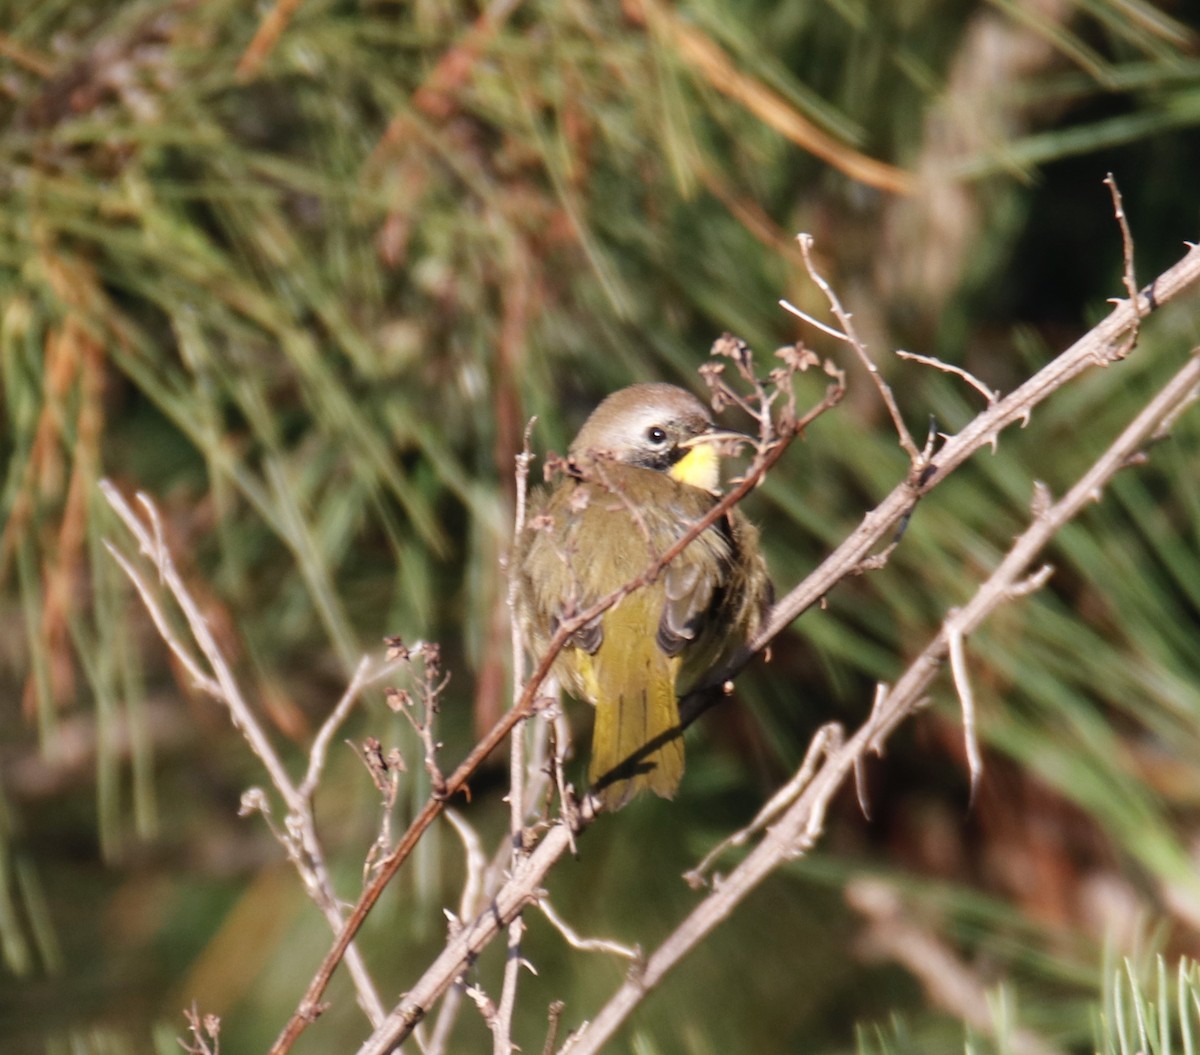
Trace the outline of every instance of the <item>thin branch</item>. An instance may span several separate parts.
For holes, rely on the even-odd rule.
[[[849,338],[843,331],[820,321],[810,314],[804,311],[785,298],[778,301],[781,307],[814,328],[839,341],[849,343]]]
[[[233,722],[266,769],[272,782],[290,809],[302,808],[303,802],[283,763],[244,697],[205,618],[178,573],[165,541],[160,517],[149,497],[139,491],[137,498],[149,522],[149,529],[134,512],[124,497],[110,481],[101,479],[99,486],[104,497],[138,541],[141,552],[154,564],[162,584],[166,587],[184,615],[190,632],[212,671],[212,678],[201,677],[199,684],[215,684],[214,696],[227,707]],[[142,596],[146,597],[144,586],[135,581]],[[128,562],[120,561],[128,575],[130,568]],[[199,668],[197,663],[189,665],[189,673]],[[175,653],[182,658],[182,649],[174,648]],[[116,554],[110,544],[109,552]]]
[[[562,1014],[565,1009],[565,1003],[559,999],[549,1005],[547,1014],[548,1026],[546,1038],[542,1050],[542,1055],[553,1055]]]
[[[829,753],[840,749],[844,740],[843,727],[837,723],[828,723],[819,729],[810,743],[800,767],[760,810],[751,823],[720,842],[692,869],[685,873],[684,878],[695,890],[707,883],[705,877],[717,859],[730,849],[745,845],[754,836],[766,829],[798,796],[811,781],[820,764]]]
[[[166,543],[161,519],[154,504],[142,492],[136,496],[150,526],[135,514],[134,510],[109,479],[98,482],[103,496],[137,541],[141,552],[154,564],[160,580],[182,612],[192,636],[213,673],[208,676],[175,635],[160,605],[136,567],[106,539],[105,546],[133,583],[165,642],[201,687],[225,707],[288,808],[288,822],[277,836],[307,891],[335,934],[342,930],[343,918],[316,829],[309,798],[293,783],[264,729],[242,694],[231,669],[204,616],[178,572]],[[384,1008],[357,948],[347,950],[347,961],[358,1002],[374,1028],[384,1018]]]
[[[302,798],[310,800],[315,792],[324,768],[329,746],[334,736],[349,715],[368,679],[367,675],[370,668],[370,656],[363,655],[357,666],[351,680],[338,703],[320,728],[310,750],[308,770],[298,789],[298,793]]]
[[[1134,267],[1134,245],[1127,217],[1124,209],[1122,196],[1112,173],[1108,173],[1103,182],[1109,189],[1115,217],[1117,221],[1122,239],[1123,281],[1130,303],[1137,303],[1137,286]],[[1140,317],[1135,322],[1127,342],[1126,354],[1136,346],[1139,335]]]
[[[521,963],[521,941],[524,930],[523,918],[519,914],[509,925],[507,951],[500,999],[493,1025],[493,1055],[509,1055],[514,1050],[511,1035]],[[526,802],[526,727],[523,721],[516,725],[511,735],[509,768],[510,852],[514,861],[524,854]],[[529,470],[533,457],[530,447],[532,430],[536,422],[536,417],[529,419],[525,430],[522,450],[516,457],[516,496],[513,541],[510,553],[516,553],[525,522]],[[512,630],[513,707],[521,701],[519,688],[524,682],[524,649],[520,621],[517,616],[519,575],[509,566],[507,599]]]
[[[951,364],[946,363],[936,357],[900,350],[896,350],[895,355],[899,358],[932,367],[937,370],[959,376],[984,396],[989,406],[994,405],[999,397],[999,392],[993,390],[964,368]]]
[[[958,610],[953,608],[946,618],[945,627],[952,678],[959,698],[968,766],[971,802],[973,802],[983,768],[982,756],[978,741],[975,704],[965,657],[965,632],[957,622]]]
[[[457,918],[460,922],[471,917],[476,911],[483,885],[486,863],[478,833],[456,810],[447,809],[445,815],[458,834],[464,846],[466,871],[466,879],[460,901],[459,914]]]
[[[220,684],[202,670],[196,660],[177,637],[156,598],[135,567],[113,543],[106,539],[104,543],[106,549],[136,589],[161,638],[187,671],[196,686],[219,702],[223,700]],[[105,481],[100,483],[103,490]]]
[[[833,289],[817,269],[812,257],[813,239],[811,235],[803,233],[797,236],[807,272],[811,280],[824,294],[847,342],[868,372],[880,395],[891,418],[901,446],[908,456],[914,472],[919,472],[923,465],[921,453],[904,421],[890,387],[885,381],[853,326],[852,316],[845,310]]]
[[[580,951],[608,953],[635,962],[641,959],[640,952],[635,948],[607,939],[583,938],[554,910],[547,897],[542,897],[537,902],[538,907],[546,918],[570,946]]]

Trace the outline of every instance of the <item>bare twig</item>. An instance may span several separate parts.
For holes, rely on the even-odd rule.
[[[342,697],[319,730],[310,750],[309,765],[304,779],[298,789],[299,796],[310,800],[315,792],[324,768],[329,745],[337,731],[345,721],[367,681],[370,668],[370,657],[363,655]]]
[[[546,897],[542,897],[537,902],[538,907],[546,918],[572,948],[582,951],[608,953],[635,962],[641,959],[639,950],[608,939],[583,938],[564,920],[558,914]]]
[[[562,1014],[565,1009],[565,1003],[556,999],[549,1005],[547,1014],[548,1024],[547,1035],[542,1050],[542,1055],[552,1055],[557,1040],[557,1036]]]
[[[466,875],[457,921],[460,923],[474,915],[477,909],[484,883],[485,860],[479,835],[471,825],[456,810],[447,809],[445,815],[458,834],[463,844],[465,853]]]
[[[895,355],[899,358],[930,366],[943,372],[955,374],[964,380],[984,396],[990,406],[995,404],[1000,394],[990,388],[966,369],[944,362],[938,358],[901,350],[896,350]]]
[[[1130,304],[1137,304],[1138,296],[1134,265],[1134,245],[1127,217],[1124,209],[1122,196],[1112,173],[1108,173],[1103,182],[1109,189],[1115,217],[1121,234],[1123,265],[1123,281]],[[1136,347],[1140,328],[1140,313],[1138,314],[1123,353],[1127,354]],[[1113,299],[1109,303],[1117,303]]]
[[[387,656],[404,667],[416,684],[416,695],[408,689],[389,686],[386,691],[386,701],[393,712],[403,716],[421,744],[423,766],[430,780],[431,794],[436,797],[444,795],[445,779],[438,761],[438,754],[442,746],[436,735],[436,722],[440,712],[442,694],[450,681],[450,674],[442,674],[440,645],[424,641],[408,646],[398,637],[392,636],[385,639],[388,645]],[[420,676],[413,671],[412,662],[420,659]],[[395,751],[398,768],[403,769],[403,761]]]
[[[848,343],[862,364],[866,368],[882,399],[891,418],[901,446],[909,457],[914,473],[919,473],[923,466],[921,453],[904,421],[890,387],[884,380],[877,367],[854,328],[852,317],[843,307],[838,297],[828,282],[817,269],[812,257],[813,237],[803,233],[797,237],[808,274],[811,280],[824,294],[841,329],[841,339]],[[801,314],[808,321],[813,321],[809,316]],[[828,333],[828,327],[821,327]],[[796,310],[783,302],[791,310]]]
[[[519,911],[508,925],[508,935],[501,998],[496,1015],[491,1024],[493,1035],[493,1052],[497,1055],[507,1055],[516,1050],[512,1040],[512,1019],[515,1008],[517,987],[520,969],[524,962],[521,953],[521,944],[525,928],[523,916]]]
[[[103,496],[138,542],[140,551],[154,564],[160,580],[184,616],[188,629],[212,672],[207,674],[177,637],[153,593],[131,561],[106,540],[105,545],[137,589],[162,637],[201,688],[227,708],[230,718],[266,770],[273,786],[288,807],[288,822],[279,837],[304,886],[335,934],[343,929],[343,918],[316,830],[310,800],[292,780],[252,708],[248,704],[204,616],[176,568],[166,542],[159,512],[147,496],[140,493],[136,496],[146,518],[143,522],[111,481],[101,479],[99,486]],[[384,1008],[357,949],[347,950],[347,961],[359,1003],[373,1027],[384,1017]],[[310,759],[310,771],[322,762]]]
[[[761,832],[785,809],[791,804],[810,782],[818,767],[828,754],[841,748],[844,738],[842,726],[836,723],[830,723],[821,727],[811,741],[802,764],[792,777],[771,798],[748,825],[723,840],[707,853],[700,863],[684,874],[684,879],[696,890],[708,882],[705,878],[715,861],[730,849],[744,845],[754,836]]]
[[[509,1055],[514,1049],[511,1034],[521,962],[521,941],[524,929],[523,918],[519,915],[509,924],[507,950],[500,1001],[493,1024],[493,1055]],[[508,798],[510,809],[510,854],[514,861],[525,854],[526,778],[526,725],[520,721],[511,733]],[[529,470],[533,457],[530,447],[531,435],[537,418],[531,418],[525,428],[522,451],[516,456],[516,496],[512,553],[516,552],[525,521]],[[510,567],[507,598],[512,627],[513,707],[520,703],[520,688],[524,683],[524,652],[522,630],[517,614],[519,577]]]
[[[380,817],[377,835],[364,858],[362,874],[363,884],[367,882],[379,859],[387,853],[391,845],[392,820],[394,808],[400,785],[400,776],[405,770],[402,756],[398,748],[393,748],[385,755],[380,741],[372,736],[366,738],[359,747],[348,741],[365,766],[380,796]],[[394,697],[394,690],[388,689],[387,696],[389,704]]]
[[[194,1002],[192,1008],[183,1010],[187,1023],[191,1041],[179,1040],[180,1045],[188,1055],[219,1055],[220,1049],[219,1039],[221,1024],[219,1016],[212,1014],[200,1014]]]
[[[967,631],[961,623],[959,609],[951,609],[944,623],[948,654],[953,682],[958,695],[962,716],[970,785],[970,796],[973,801],[984,768],[977,735],[976,709],[967,666],[965,644]],[[1048,581],[1053,571],[1051,565],[1045,565],[1021,581],[1012,584],[1007,591],[1007,599],[1013,600],[1038,590]]]
[[[975,704],[965,657],[965,633],[957,621],[958,609],[953,609],[948,613],[945,623],[948,651],[953,681],[959,698],[968,766],[970,789],[970,797],[973,802],[983,768],[982,757],[977,734]]]

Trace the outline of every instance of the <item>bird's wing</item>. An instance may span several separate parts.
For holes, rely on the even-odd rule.
[[[667,566],[663,578],[665,598],[656,637],[659,647],[669,656],[675,656],[696,638],[705,617],[717,602],[722,583],[727,577],[730,550],[725,523],[721,522],[706,531],[690,545],[683,555],[689,559],[676,560]]]

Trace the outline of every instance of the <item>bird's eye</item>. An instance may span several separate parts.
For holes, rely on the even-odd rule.
[[[667,438],[666,432],[661,428],[657,426],[652,426],[646,431],[646,436],[651,445],[660,446],[666,442]]]

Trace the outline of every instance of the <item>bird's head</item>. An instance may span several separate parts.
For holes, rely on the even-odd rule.
[[[724,445],[731,441],[749,441],[744,434],[717,428],[707,407],[692,394],[679,387],[662,383],[644,383],[621,389],[602,401],[585,422],[570,449],[570,456],[576,463],[605,457],[623,463],[666,473],[679,482],[711,492],[718,489],[720,457]]]

